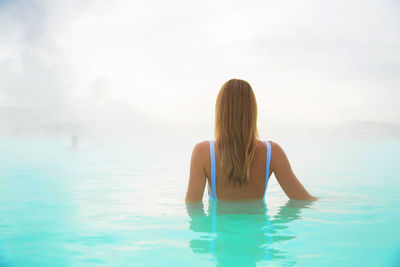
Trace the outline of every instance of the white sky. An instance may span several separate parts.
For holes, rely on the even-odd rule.
[[[400,123],[400,77],[400,4],[395,1],[356,1],[352,0],[332,1],[134,1],[127,0],[111,1],[0,1],[0,107],[23,107],[42,108],[44,117],[48,115],[63,120],[89,116],[94,107],[100,108],[109,105],[124,106],[160,121],[182,125],[208,125],[213,121],[215,99],[220,86],[229,78],[244,78],[253,86],[259,105],[259,125],[315,124],[351,120],[375,120]]]

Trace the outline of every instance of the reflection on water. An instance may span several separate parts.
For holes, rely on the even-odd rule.
[[[310,202],[291,200],[287,201],[285,205],[281,207],[276,215],[270,217],[267,213],[268,209],[264,201],[260,200],[241,202],[216,201],[210,200],[206,213],[202,202],[186,204],[188,214],[190,218],[189,229],[193,232],[202,234],[197,238],[190,240],[190,246],[193,252],[200,254],[208,254],[215,260],[218,266],[256,266],[256,263],[263,260],[285,259],[290,260],[287,256],[285,251],[274,248],[276,244],[282,241],[296,238],[296,234],[286,231],[290,222],[301,218],[301,213],[302,209],[308,208],[313,204]]]

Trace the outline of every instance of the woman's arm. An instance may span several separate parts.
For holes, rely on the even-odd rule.
[[[311,195],[310,195],[295,175],[292,170],[288,159],[283,149],[275,142],[271,142],[272,147],[272,151],[271,166],[274,173],[279,183],[283,190],[290,199],[309,201],[313,201],[319,199]]]
[[[209,143],[206,141],[199,143],[194,147],[191,158],[190,169],[190,174],[188,186],[186,195],[185,200],[187,202],[195,202],[202,201],[205,186],[206,182],[206,175],[203,163],[204,163],[207,158],[207,154],[209,151],[208,147]]]

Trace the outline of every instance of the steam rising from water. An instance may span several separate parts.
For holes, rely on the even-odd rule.
[[[316,1],[300,1],[290,4],[256,1],[243,3],[230,1],[204,2],[200,5],[194,2],[122,1],[89,1],[83,2],[55,1],[0,1],[0,17],[2,28],[0,36],[0,128],[2,135],[59,137],[68,143],[72,135],[80,136],[81,146],[88,140],[97,143],[118,143],[143,146],[179,143],[189,144],[212,137],[215,98],[222,83],[232,77],[247,79],[253,87],[258,101],[260,135],[265,139],[289,136],[319,136],[337,132],[360,136],[399,136],[400,111],[397,102],[400,96],[398,71],[400,66],[399,5],[394,1],[365,1],[361,4],[357,1],[338,1],[327,3]]]

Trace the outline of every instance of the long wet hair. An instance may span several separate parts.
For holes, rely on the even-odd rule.
[[[257,141],[259,138],[257,127],[257,105],[254,93],[249,83],[243,80],[237,79],[231,79],[224,83],[219,92],[217,97],[215,109],[215,142],[220,155],[220,165],[224,173],[228,176],[230,181],[233,181],[233,187],[237,181],[240,186],[248,183],[250,176],[250,168],[254,155]]]

